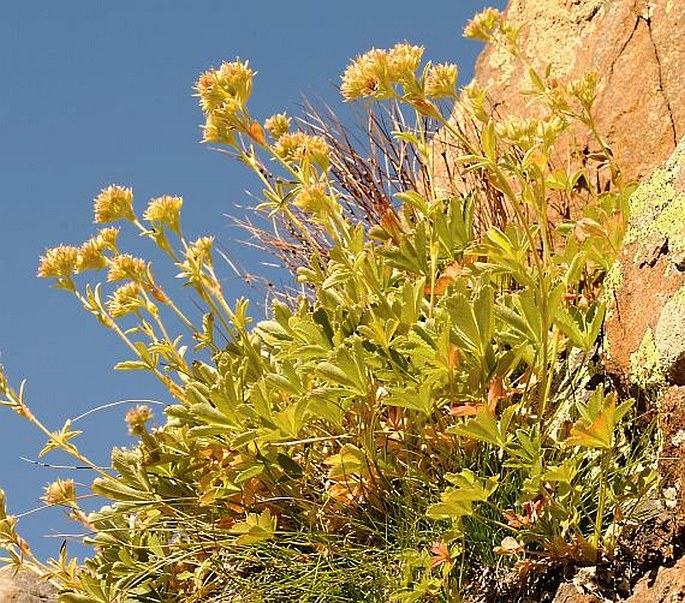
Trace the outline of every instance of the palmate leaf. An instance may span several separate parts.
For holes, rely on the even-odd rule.
[[[585,352],[590,351],[599,333],[604,317],[605,309],[603,305],[593,304],[585,314],[581,313],[579,309],[572,305],[569,309],[558,308],[555,317],[555,323],[560,330],[569,338],[575,347]]]
[[[491,341],[494,331],[494,290],[488,286],[484,286],[479,291],[476,299],[472,300],[463,295],[457,295],[448,301],[448,309],[450,318],[459,337],[464,346],[470,349],[480,358],[484,358]]]
[[[497,488],[499,479],[495,476],[484,479],[479,479],[474,472],[464,468],[459,474],[448,474],[444,477],[454,486],[447,487],[441,496],[441,502],[431,505],[426,512],[431,519],[455,519],[473,514],[473,502],[486,502]]]
[[[347,388],[354,394],[364,396],[368,391],[368,382],[367,369],[365,361],[365,354],[360,337],[351,337],[352,347],[340,347],[336,351],[332,362],[322,362],[317,365],[316,369],[319,374],[331,383]]]
[[[615,391],[605,396],[601,387],[593,393],[587,404],[579,407],[582,418],[572,427],[569,437],[563,442],[567,446],[580,446],[592,448],[610,449],[613,445],[613,438],[616,425],[629,410],[632,406],[634,400],[629,400],[617,406],[616,401],[617,397]]]
[[[245,521],[237,523],[230,529],[231,533],[240,535],[235,540],[236,545],[249,545],[271,539],[275,536],[275,532],[277,527],[277,518],[272,516],[270,511],[267,507],[261,514],[248,514]]]
[[[431,413],[434,409],[434,402],[432,394],[432,383],[426,382],[415,388],[396,390],[391,390],[389,397],[383,400],[385,405],[406,408],[411,410],[415,410],[427,415]]]
[[[508,433],[510,425],[514,416],[518,409],[518,405],[511,405],[504,410],[499,422],[489,408],[485,407],[479,412],[477,416],[464,424],[450,427],[447,431],[450,433],[471,439],[488,443],[498,447],[502,450],[506,448],[512,436]]]

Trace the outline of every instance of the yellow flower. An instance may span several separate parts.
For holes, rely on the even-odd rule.
[[[275,154],[285,162],[301,162],[305,158],[325,169],[328,164],[328,158],[329,148],[324,138],[320,136],[309,135],[300,131],[283,134],[278,140],[274,148]]]
[[[119,233],[119,229],[115,227],[108,227],[100,230],[97,235],[97,239],[99,244],[101,245],[102,249],[107,249],[112,251],[116,251],[117,247],[116,246],[117,240]]]
[[[598,74],[597,72],[588,72],[579,78],[569,83],[567,87],[568,90],[571,95],[578,99],[582,106],[589,110],[591,107],[596,97],[597,92]]]
[[[283,134],[278,140],[274,148],[275,154],[281,159],[286,162],[293,162],[298,161],[302,158],[304,145],[305,144],[306,134],[300,131]]]
[[[481,41],[486,42],[490,41],[495,30],[501,24],[501,14],[499,10],[489,7],[477,14],[473,18],[466,26],[463,31],[464,37]]]
[[[289,132],[291,119],[284,113],[272,115],[265,122],[264,127],[273,139],[278,140],[280,137]]]
[[[224,95],[216,80],[216,71],[206,71],[201,74],[198,79],[195,86],[200,100],[200,105],[205,113],[210,113],[223,104],[224,100]]]
[[[237,59],[232,62],[224,62],[219,69],[207,71],[201,74],[196,84],[196,88],[203,111],[207,114],[214,112],[228,101],[236,101],[242,108],[251,94],[252,84],[255,72],[250,69],[247,61],[242,63]]]
[[[127,411],[125,418],[130,435],[142,435],[145,431],[145,423],[150,420],[154,416],[148,405],[139,405]]]
[[[116,289],[112,294],[107,303],[108,310],[113,318],[119,318],[137,310],[145,306],[144,300],[141,297],[142,290],[140,284],[133,282],[128,282]]]
[[[321,215],[325,213],[328,205],[328,199],[326,193],[325,184],[319,183],[302,189],[296,197],[293,204],[303,211],[308,213],[312,213]]]
[[[456,96],[456,87],[458,71],[456,65],[452,64],[439,64],[430,67],[424,82],[424,88],[425,94],[434,98],[451,97]]]
[[[94,203],[95,223],[106,223],[121,220],[134,220],[135,216],[133,209],[133,193],[131,188],[127,188],[115,185],[103,189],[96,199]]]
[[[486,108],[487,92],[473,81],[461,88],[460,102],[473,113],[474,117],[485,124],[490,118],[490,113]]]
[[[45,493],[42,499],[47,505],[64,505],[74,507],[76,507],[76,497],[74,480],[72,479],[65,480],[57,479],[56,481],[48,485],[45,489]]]
[[[165,195],[157,198],[151,199],[143,216],[147,220],[151,222],[158,222],[168,226],[177,233],[180,231],[180,212],[183,202],[182,197]]]
[[[233,132],[235,128],[236,120],[235,113],[231,113],[225,104],[222,109],[207,116],[206,122],[203,128],[203,142],[233,145],[235,142],[235,136]]]
[[[388,52],[387,59],[387,74],[391,82],[405,82],[410,81],[415,77],[415,73],[419,66],[424,52],[424,48],[406,43],[398,43]]]
[[[41,278],[53,278],[70,277],[77,267],[79,255],[79,249],[75,247],[62,245],[48,250],[40,259],[37,275]]]
[[[346,69],[341,78],[341,92],[345,100],[350,100],[367,97],[382,98],[392,96],[392,89],[388,81],[387,73],[388,69],[388,52],[380,49],[373,49],[364,54],[357,56]]]
[[[186,253],[186,257],[195,261],[211,263],[211,252],[214,241],[214,237],[208,236],[201,237],[191,243]]]
[[[119,233],[119,229],[112,227],[101,229],[97,234],[83,243],[79,249],[78,259],[76,271],[80,273],[86,270],[100,270],[107,266],[107,258],[104,252],[105,250],[116,251],[116,243]]]
[[[328,163],[329,147],[325,140],[322,136],[314,136],[308,135],[305,141],[305,146],[304,150],[308,158],[314,163],[318,165],[323,169],[327,168]]]
[[[129,254],[121,254],[112,258],[109,263],[109,271],[107,277],[107,282],[112,282],[129,279],[137,283],[142,284],[146,282],[151,282],[148,267],[143,259],[134,257]]]
[[[77,272],[82,272],[88,270],[101,270],[107,266],[107,259],[103,252],[103,248],[101,243],[97,237],[93,237],[81,245],[79,251],[77,267]]]

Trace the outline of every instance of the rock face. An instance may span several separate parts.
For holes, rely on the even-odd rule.
[[[685,601],[685,558],[681,558],[678,563],[671,567],[663,567],[659,569],[655,576],[646,576],[639,581],[634,589],[633,594],[625,603],[677,603]]]
[[[666,492],[685,524],[685,368],[685,139],[677,148],[669,160],[640,185],[631,198],[631,218],[619,264],[611,272],[608,279],[609,296],[612,303],[606,325],[607,369],[629,389],[636,387],[644,391],[663,392],[659,405],[663,444],[661,454],[661,472],[665,479]]]
[[[685,386],[685,141],[682,142],[668,161],[643,182],[630,198],[631,218],[619,264],[608,277],[614,304],[608,324],[609,347],[610,351],[609,368],[627,383],[638,385],[643,389],[658,388],[667,385]]]
[[[685,601],[685,558],[681,558],[675,565],[668,567],[662,567],[652,574],[645,575],[637,582],[630,597],[622,600],[626,603],[681,603]],[[577,587],[573,582],[567,582],[560,586],[552,603],[601,603],[605,598],[582,592],[585,589]]]
[[[56,589],[49,584],[42,580],[32,571],[26,569],[20,570],[15,576],[11,567],[5,567],[0,570],[0,603],[57,603],[58,599]]]
[[[511,0],[506,13],[508,21],[521,29],[520,40],[523,51],[538,71],[543,72],[547,64],[552,64],[552,75],[562,80],[572,79],[590,71],[597,71],[602,77],[595,108],[598,129],[620,159],[624,174],[630,181],[642,178],[667,159],[685,132],[685,2],[678,0]],[[488,47],[479,58],[476,70],[476,81],[487,87],[498,109],[505,114],[526,114],[525,100],[517,92],[531,88],[526,69],[503,50]]]

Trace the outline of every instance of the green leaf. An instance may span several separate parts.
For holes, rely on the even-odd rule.
[[[395,195],[397,199],[417,210],[426,217],[430,212],[428,204],[424,197],[416,191],[412,190],[401,192]]]
[[[231,528],[230,532],[239,535],[234,542],[238,545],[249,545],[253,544],[274,538],[277,525],[277,517],[272,517],[269,509],[265,509],[260,515],[254,514],[248,514],[245,521],[237,523]]]
[[[104,497],[114,501],[124,502],[129,501],[149,501],[152,497],[150,493],[146,492],[142,492],[123,483],[114,478],[96,478],[91,487],[93,493]]]
[[[441,502],[429,506],[427,514],[430,518],[438,520],[447,519],[456,519],[473,514],[473,502],[486,502],[498,487],[498,478],[494,476],[486,479],[479,479],[474,472],[464,468],[459,474],[446,474],[445,477],[453,486],[447,488],[441,495]]]
[[[496,138],[495,125],[493,120],[488,121],[488,122],[483,130],[481,137],[481,142],[486,158],[493,162],[496,160]]]
[[[276,459],[278,464],[285,472],[288,476],[294,479],[299,479],[303,474],[303,470],[301,466],[295,461],[288,456],[282,453],[278,453]]]
[[[298,382],[287,378],[282,375],[274,373],[271,373],[266,375],[265,379],[267,384],[272,386],[284,393],[296,396],[304,393],[305,391],[304,387]]]
[[[434,407],[434,402],[432,394],[432,385],[428,382],[421,384],[418,388],[404,389],[394,389],[390,391],[390,395],[382,401],[386,406],[400,407],[418,411],[426,415],[432,414]]]
[[[328,362],[323,362],[317,365],[316,370],[319,374],[330,382],[347,387],[352,388],[355,386],[354,381],[348,377],[344,371],[335,365]]]
[[[223,413],[206,402],[194,404],[190,407],[190,412],[194,417],[207,424],[224,428],[231,429],[236,427],[235,423]]]
[[[236,436],[231,439],[231,443],[232,447],[236,448],[240,448],[258,439],[260,434],[258,430],[253,429],[242,433]]]
[[[236,476],[234,480],[236,484],[240,484],[248,481],[252,478],[263,473],[265,468],[263,464],[259,463],[245,469],[239,472]]]
[[[564,446],[579,446],[593,448],[611,449],[613,445],[613,438],[616,425],[631,408],[633,401],[629,400],[616,407],[617,394],[613,392],[605,396],[601,388],[597,388],[586,405],[577,405],[582,417],[572,428],[569,436],[564,442]]]
[[[130,360],[126,361],[119,362],[114,365],[114,370],[124,371],[135,370],[150,370],[150,366],[145,362],[141,361]]]
[[[448,430],[450,433],[471,439],[488,443],[499,447],[502,442],[500,440],[500,435],[495,417],[487,408],[479,413],[476,417],[468,421],[463,425],[452,426]]]
[[[448,428],[448,432],[453,434],[488,443],[496,446],[502,449],[506,448],[511,438],[508,432],[510,424],[514,416],[518,409],[518,405],[511,405],[504,410],[499,422],[486,406],[477,416],[462,425],[458,425]]]

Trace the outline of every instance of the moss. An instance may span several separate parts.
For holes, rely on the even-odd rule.
[[[644,390],[649,390],[662,389],[666,384],[666,377],[661,356],[657,348],[653,332],[648,328],[639,347],[630,357],[630,380]]]

